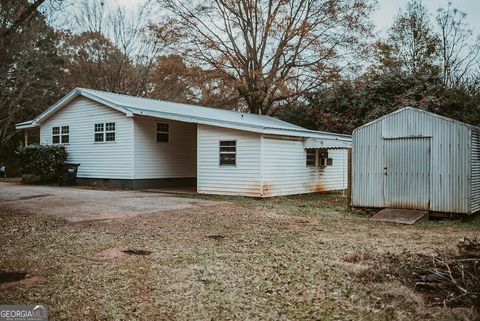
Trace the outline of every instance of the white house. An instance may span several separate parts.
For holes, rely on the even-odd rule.
[[[187,105],[80,88],[76,88],[47,110],[33,120],[17,124],[15,128],[27,130],[40,127],[40,144],[66,144],[69,152],[69,162],[80,163],[77,180],[82,183],[109,182],[135,188],[143,188],[173,186],[196,186],[198,193],[237,195],[261,197],[347,189],[347,151],[351,146],[351,136],[309,130],[271,117],[219,109]]]

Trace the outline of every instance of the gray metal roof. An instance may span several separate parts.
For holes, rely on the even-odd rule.
[[[177,103],[113,93],[85,88],[76,88],[32,121],[17,124],[17,129],[39,126],[47,118],[61,108],[80,95],[89,98],[125,113],[130,117],[137,115],[145,116],[224,127],[267,134],[292,136],[303,137],[311,137],[331,139],[346,141],[351,141],[351,136],[319,131],[309,130],[299,126],[269,116],[257,115],[245,112],[240,112],[222,109]]]

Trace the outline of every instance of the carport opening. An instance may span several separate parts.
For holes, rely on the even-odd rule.
[[[134,189],[139,189],[163,192],[196,193],[197,189],[197,161],[198,129],[196,123],[184,122],[152,117],[137,117],[135,125],[138,132],[135,144],[135,148],[138,153],[135,159],[134,165],[135,177],[131,187]]]

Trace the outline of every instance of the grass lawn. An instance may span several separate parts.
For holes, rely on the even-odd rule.
[[[365,214],[346,212],[344,198],[337,195],[306,195],[302,196],[258,200],[238,197],[207,197],[231,201],[227,204],[195,210],[176,211],[116,220],[70,223],[54,217],[0,210],[0,271],[27,272],[27,281],[0,283],[0,304],[27,304],[42,303],[48,306],[50,320],[222,320],[226,319],[247,320],[463,320],[475,318],[475,313],[469,306],[442,307],[441,298],[423,293],[398,277],[391,262],[401,265],[416,255],[431,255],[438,251],[452,251],[461,237],[473,237],[480,233],[479,219],[470,222],[452,221],[432,221],[413,226],[394,225],[371,222]],[[121,250],[140,250],[151,251],[150,255],[129,255]]]

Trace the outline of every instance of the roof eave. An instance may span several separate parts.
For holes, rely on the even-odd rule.
[[[133,110],[134,115],[165,119],[183,122],[197,123],[199,124],[240,130],[262,134],[263,134],[298,137],[307,138],[318,138],[332,140],[339,140],[349,142],[351,142],[351,136],[342,134],[327,133],[309,130],[305,130],[272,128],[226,121],[220,122],[217,120],[212,120],[207,118],[186,116],[182,116],[172,113],[144,110],[138,111]]]
[[[180,116],[176,114],[172,113],[162,112],[157,111],[153,112],[148,110],[137,111],[133,110],[133,115],[150,117],[178,121],[183,122],[194,123],[219,127],[230,128],[234,129],[247,131],[260,133],[264,133],[264,127],[261,126],[240,124],[232,122],[225,121],[221,123],[207,118],[200,117],[184,116]],[[135,108],[136,110],[141,109],[139,108]]]
[[[15,124],[15,129],[18,130],[25,129],[36,128],[40,126],[32,120],[24,122]]]

